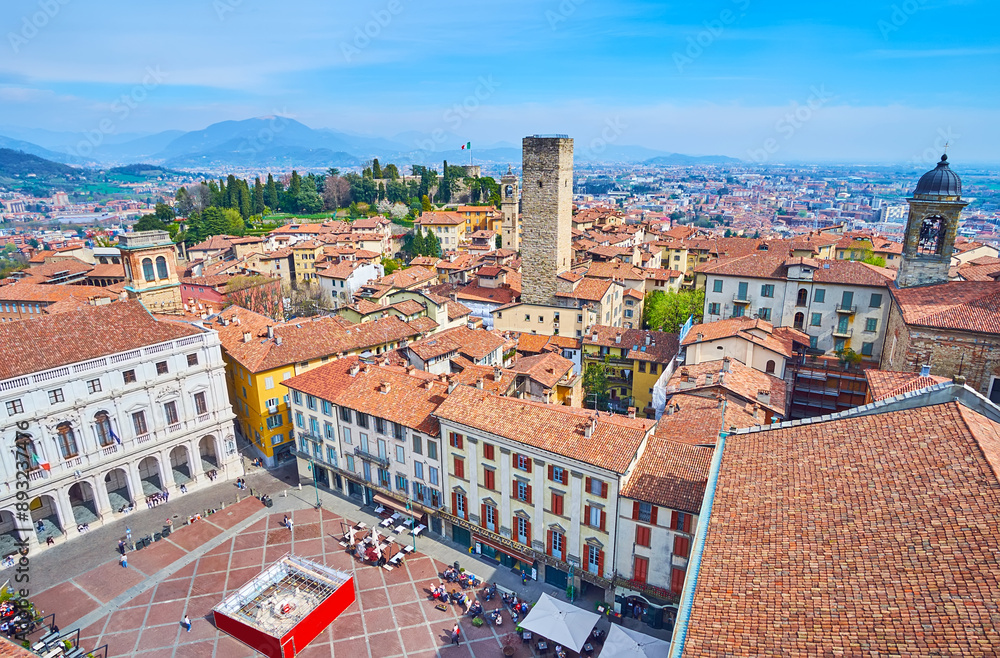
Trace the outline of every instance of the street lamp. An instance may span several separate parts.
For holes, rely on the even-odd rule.
[[[317,479],[315,462],[310,458],[307,468],[309,469],[312,474],[312,476],[316,497],[316,507],[321,509],[321,504],[319,496],[318,485]]]
[[[414,532],[416,528],[416,521],[411,513],[410,517],[414,525],[411,529],[412,544],[415,552],[416,547],[415,543],[416,539]],[[408,512],[412,512],[412,500],[408,495],[406,505],[406,509]]]

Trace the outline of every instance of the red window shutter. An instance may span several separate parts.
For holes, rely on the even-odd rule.
[[[519,461],[518,457],[519,457],[518,453],[513,453],[512,451],[512,455],[511,459],[512,463],[512,468],[517,470]]]
[[[463,437],[460,433],[456,435],[457,444],[457,448],[459,449],[463,449]]]
[[[585,508],[585,512],[583,521],[583,525],[590,525],[591,515],[591,508],[588,504]]]
[[[679,515],[678,511],[672,511],[671,521],[670,526],[671,529],[679,529],[678,525]]]
[[[657,522],[657,506],[653,505],[655,506],[652,506],[651,517],[650,521],[652,525],[656,526]]]
[[[648,559],[640,556],[636,556],[634,562],[634,567],[633,576],[634,580],[644,584],[647,581],[648,571]]]
[[[486,528],[486,524],[487,514],[486,505],[482,503],[481,508],[480,523],[482,527]]]
[[[568,484],[568,478],[569,474],[567,470],[563,469],[561,476],[561,483],[564,484]]]
[[[526,521],[526,545],[531,545],[531,538],[532,537],[531,530],[531,525],[530,521]]]
[[[589,493],[591,492],[592,484],[592,478],[588,477],[587,477],[585,481],[585,493]]]
[[[605,531],[606,527],[606,512],[602,510],[600,513],[600,529]]]
[[[516,478],[512,480],[512,490],[511,497],[513,498],[517,498],[518,496],[518,482]]]
[[[548,479],[551,481],[555,481],[554,472],[554,466],[550,464],[548,467]]]
[[[639,516],[640,508],[640,504],[637,500],[633,503],[633,507],[632,520],[638,520]]]
[[[685,571],[677,568],[673,568],[671,576],[671,593],[678,595],[682,594],[685,575]]]
[[[607,498],[608,496],[608,485],[606,482],[602,482],[601,489],[601,497],[603,498]]]
[[[454,516],[461,516],[458,509],[458,496],[457,492],[452,492],[452,511]]]
[[[604,551],[599,549],[598,554],[598,575],[603,577],[604,571]]]
[[[675,536],[674,540],[673,551],[675,556],[687,558],[689,553],[690,541],[688,537]]]
[[[458,457],[454,457],[454,473],[457,478],[464,479],[464,460]]]
[[[553,531],[548,529],[547,534],[546,554],[552,556],[553,542]]]
[[[684,522],[683,531],[689,533],[691,532],[691,528],[692,514],[684,514]]]
[[[526,458],[526,469],[528,473],[532,473],[532,464],[533,460],[530,458]]]
[[[553,494],[553,513],[562,517],[564,508],[564,503],[563,496],[558,494]]]
[[[525,502],[531,503],[532,501],[532,489],[531,485],[527,485],[526,488],[527,497],[527,501]]]

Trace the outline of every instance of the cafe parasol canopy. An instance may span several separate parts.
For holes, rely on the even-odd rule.
[[[522,629],[527,630],[579,653],[586,642],[600,617],[599,614],[581,609],[569,603],[562,602],[543,593],[538,601],[531,609],[528,615],[519,625]]]
[[[642,633],[612,624],[601,652],[601,658],[659,658],[667,655],[670,644],[663,640],[646,635]]]

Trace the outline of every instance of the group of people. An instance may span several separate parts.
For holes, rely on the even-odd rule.
[[[261,495],[259,498],[262,504],[267,505],[268,501],[272,500],[269,497],[266,493]]]
[[[164,491],[162,492],[158,492],[149,496],[146,498],[147,508],[151,508],[156,506],[162,503],[166,503],[169,498],[169,492]]]
[[[0,603],[0,630],[6,637],[21,639],[35,630],[36,622],[30,613],[30,609],[22,608],[9,600]],[[52,630],[58,633],[58,627],[53,625]]]
[[[247,488],[246,481],[242,478],[237,478],[235,484],[237,488],[242,490]]]
[[[81,523],[83,524],[78,524],[77,528],[79,533],[83,533],[89,531],[89,524],[87,523]]]
[[[211,480],[213,481],[218,477],[217,470],[213,469],[214,470],[208,471],[206,472],[206,476]]]

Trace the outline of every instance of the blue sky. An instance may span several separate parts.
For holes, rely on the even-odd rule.
[[[632,0],[520,0],[496,3],[402,0],[264,2],[260,0],[174,0],[168,4],[126,0],[7,0],[0,24],[0,124],[83,132],[104,125],[122,133],[201,128],[215,121],[284,113],[312,126],[383,136],[443,129],[479,144],[518,141],[525,134],[559,132],[575,136],[579,149],[600,138],[690,154],[723,154],[744,158],[763,150],[769,160],[911,161],[948,139],[953,161],[1000,161],[1000,3],[988,0],[882,0],[802,3],[725,0],[673,3]],[[122,104],[123,94],[139,100]]]

